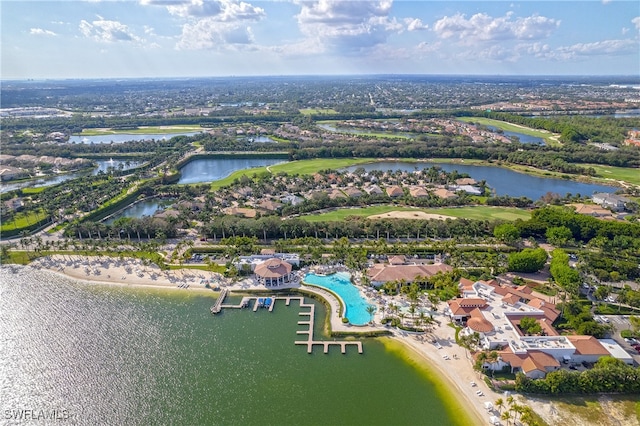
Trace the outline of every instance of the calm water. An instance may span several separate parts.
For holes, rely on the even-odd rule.
[[[200,159],[192,161],[185,165],[180,171],[182,175],[178,183],[183,184],[187,184],[211,182],[222,179],[230,175],[235,171],[278,164],[283,162],[283,159],[273,158],[211,158],[209,159]]]
[[[398,136],[409,138],[414,138],[419,134],[415,134],[403,132],[395,132],[380,130],[373,130],[361,129],[349,127],[337,127],[332,124],[318,124],[317,126],[325,130],[342,133],[361,135],[378,135],[383,134],[388,135],[391,137]]]
[[[152,140],[150,139],[158,140],[169,139],[176,136],[192,136],[202,132],[187,132],[183,133],[150,134],[125,134],[121,133],[109,135],[85,136],[74,135],[70,137],[68,143],[72,143],[77,144],[81,143],[92,144],[119,143],[134,141]]]
[[[530,144],[536,144],[545,145],[544,139],[537,137],[517,132],[503,130],[502,133],[504,136],[511,137],[517,137],[521,143]],[[494,131],[498,131],[497,127],[489,125],[484,126]]]
[[[596,192],[615,192],[616,187],[603,185],[591,184],[554,178],[539,177],[513,171],[505,168],[488,166],[478,166],[462,164],[435,163],[423,162],[419,163],[401,162],[392,162],[388,161],[349,167],[345,170],[353,171],[362,166],[366,171],[379,170],[385,171],[390,170],[401,170],[411,172],[415,170],[437,166],[448,172],[455,170],[459,172],[468,174],[477,181],[486,180],[487,184],[494,190],[496,195],[502,196],[507,195],[515,197],[525,196],[535,201],[548,192],[556,193],[563,196],[567,193],[586,195],[590,195]]]
[[[433,387],[415,368],[384,348],[377,340],[366,340],[363,355],[351,350],[345,356],[335,347],[326,355],[319,349],[309,356],[305,347],[295,345],[299,306],[297,302],[288,307],[277,301],[274,311],[227,310],[214,317],[208,312],[214,297],[177,290],[142,290],[82,284],[44,272],[22,267],[2,267],[0,273],[0,410],[67,410],[72,424],[146,425],[151,424],[286,425],[341,425],[345,424],[370,425],[446,425],[452,423]],[[318,305],[316,315],[324,315],[323,305]]]
[[[123,160],[113,159],[108,160],[96,160],[98,167],[93,170],[92,174],[97,175],[101,171],[107,173],[110,167],[116,170],[128,170],[135,168],[143,164],[143,162],[139,161]],[[127,161],[129,161],[129,165],[127,167]],[[120,167],[122,164],[122,169]]]
[[[32,187],[36,188],[41,187],[52,186],[81,176],[81,174],[73,173],[50,177],[45,177],[21,182],[11,183],[2,183],[0,186],[0,192],[3,193],[14,190]]]
[[[104,222],[107,224],[111,224],[122,217],[140,218],[144,216],[153,216],[159,209],[169,206],[173,201],[166,200],[152,199],[150,200],[141,201],[127,207],[114,215]]]
[[[309,273],[304,278],[305,282],[327,288],[336,293],[341,297],[345,305],[345,316],[352,325],[365,325],[372,319],[366,309],[370,304],[365,300],[356,286],[351,283],[350,274],[338,273],[326,276]]]
[[[78,173],[73,173],[56,176],[37,179],[15,183],[2,184],[0,187],[0,192],[4,193],[5,192],[23,188],[34,187],[34,188],[41,187],[51,186],[70,180],[87,175],[89,172],[82,172]],[[98,166],[91,173],[92,175],[96,175],[101,171],[106,173],[109,167],[113,167],[115,170],[119,170],[119,165],[123,164],[123,170],[128,170],[140,166],[143,162],[135,161],[130,161],[129,166],[126,166],[126,160],[95,160]]]

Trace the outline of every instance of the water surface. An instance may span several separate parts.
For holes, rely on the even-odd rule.
[[[121,143],[134,141],[155,140],[157,141],[171,138],[177,136],[192,136],[202,132],[186,132],[182,133],[169,133],[147,134],[127,134],[123,133],[104,135],[86,136],[76,135],[72,135],[69,139],[68,143],[79,144],[79,143],[92,144]]]
[[[540,177],[517,172],[506,168],[464,164],[418,162],[420,163],[405,162],[384,161],[380,162],[348,167],[346,170],[353,171],[360,167],[368,171],[379,170],[383,171],[394,170],[410,171],[426,169],[436,166],[447,172],[457,171],[468,174],[477,181],[485,180],[490,188],[499,196],[508,195],[514,197],[527,197],[535,201],[548,192],[556,193],[562,196],[568,193],[586,195],[591,195],[595,192],[615,192],[618,188],[611,186],[585,183],[564,179]]]
[[[326,355],[319,349],[308,355],[305,346],[294,345],[299,317],[297,301],[288,307],[277,301],[274,311],[227,310],[213,317],[209,312],[214,296],[181,290],[153,290],[83,284],[46,272],[24,267],[0,267],[0,409],[67,410],[73,424],[146,425],[150,424],[289,425],[407,425],[412,424],[453,425],[455,416],[448,414],[433,385],[411,365],[385,349],[379,341],[366,340],[362,356],[352,349],[344,356],[336,346]],[[322,323],[324,305],[316,304],[316,323]]]
[[[190,162],[180,169],[181,177],[178,183],[183,184],[203,183],[216,181],[224,178],[239,170],[261,167],[282,163],[285,160],[276,158],[209,158],[207,159],[198,159]]]

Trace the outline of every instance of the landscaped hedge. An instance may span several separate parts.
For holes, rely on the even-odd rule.
[[[531,379],[519,372],[516,377],[515,390],[524,393],[560,395],[565,394],[581,394],[614,393],[635,394],[640,393],[640,369],[627,365],[616,359],[609,357],[603,357],[596,364],[594,368],[585,370],[580,372],[576,371],[560,370],[548,373],[544,379]]]

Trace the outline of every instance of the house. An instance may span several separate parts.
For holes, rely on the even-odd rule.
[[[608,208],[614,211],[621,211],[625,209],[627,203],[631,201],[627,198],[618,195],[607,193],[595,193],[592,197],[592,201],[597,204],[601,205],[603,207]]]
[[[474,186],[468,185],[456,185],[451,188],[455,191],[460,191],[473,195],[482,195],[482,193],[480,189]]]
[[[437,197],[441,198],[446,199],[457,197],[457,193],[456,195],[455,192],[453,192],[444,188],[439,188],[434,191],[434,193]]]
[[[348,187],[343,189],[344,195],[345,193],[348,197],[357,198],[363,195],[363,192],[358,189],[354,187]]]
[[[410,195],[415,198],[424,198],[429,197],[429,193],[422,187],[411,187],[409,190]]]
[[[404,195],[404,191],[401,187],[396,185],[395,185],[390,186],[385,188],[386,193],[389,197],[394,198],[400,197]]]
[[[283,196],[279,199],[286,204],[290,204],[294,206],[299,204],[303,202],[305,200],[302,198],[292,194],[288,194],[288,195]]]
[[[262,209],[268,211],[276,211],[282,207],[282,204],[271,200],[263,200],[257,205]]]
[[[0,181],[6,181],[15,179],[28,176],[25,170],[16,167],[8,166],[2,166],[0,169]]]
[[[611,211],[602,207],[598,205],[594,205],[581,203],[569,204],[575,208],[576,213],[581,214],[588,215],[593,217],[606,218],[613,218]]]
[[[380,195],[384,193],[378,185],[372,185],[365,188],[364,187],[364,191],[368,193],[370,195]]]
[[[347,198],[347,196],[340,190],[336,188],[332,188],[334,189],[329,189],[327,192],[329,199],[333,200],[341,198]]]
[[[476,180],[472,178],[458,178],[460,179],[456,179],[455,183],[458,185],[469,185],[473,186],[477,184]]]
[[[256,209],[246,208],[233,207],[230,207],[222,209],[222,212],[227,215],[238,216],[240,216],[248,218],[252,218],[256,217],[257,213]]]
[[[512,373],[521,372],[531,379],[541,378],[545,377],[548,372],[555,371],[560,368],[560,363],[553,356],[541,351],[533,350],[523,354],[515,354],[510,348],[506,350],[498,352],[499,360],[496,366],[489,367],[497,370],[501,369],[505,366],[510,366]]]
[[[268,287],[273,286],[279,286],[290,282],[293,277],[292,270],[292,265],[285,261],[275,257],[264,261],[255,267],[254,272],[256,279],[262,284]]]

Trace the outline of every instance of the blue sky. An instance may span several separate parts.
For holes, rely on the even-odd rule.
[[[313,0],[240,1],[236,0],[110,0],[64,1],[1,0],[0,5],[1,64],[0,79],[166,77],[253,75],[438,74],[525,75],[640,75],[640,7],[637,0],[541,1],[517,1]]]

